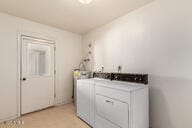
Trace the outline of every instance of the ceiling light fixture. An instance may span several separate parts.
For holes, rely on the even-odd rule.
[[[89,4],[93,1],[91,0],[79,0],[79,2],[81,2],[83,4]]]

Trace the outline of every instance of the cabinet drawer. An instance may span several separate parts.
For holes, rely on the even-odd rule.
[[[124,103],[119,101],[102,95],[96,94],[95,100],[96,104],[96,114],[101,117],[105,119],[115,125],[119,127],[120,128],[128,128],[128,122],[129,112],[129,108],[127,103]]]

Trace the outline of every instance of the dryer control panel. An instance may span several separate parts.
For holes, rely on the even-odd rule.
[[[131,82],[135,83],[148,84],[148,74],[140,74],[124,73],[97,73],[95,72],[93,76],[95,78],[100,78],[113,80],[120,81]]]

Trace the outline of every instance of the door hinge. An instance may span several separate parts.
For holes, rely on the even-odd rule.
[[[56,93],[54,93],[54,98],[56,98]]]
[[[54,47],[55,52],[56,51],[56,47]]]
[[[54,70],[54,74],[56,74],[56,70]]]

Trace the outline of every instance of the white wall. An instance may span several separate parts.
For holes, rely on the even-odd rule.
[[[75,34],[47,26],[12,16],[0,13],[0,121],[6,119],[17,116],[18,105],[17,98],[17,89],[18,85],[17,84],[18,68],[17,61],[18,53],[17,49],[18,33],[22,32],[40,36],[41,37],[45,37],[49,39],[54,39],[57,47],[56,54],[56,71],[57,69],[56,77],[57,104],[67,103],[72,101],[72,72],[75,67],[79,64],[81,58],[82,50],[82,39],[80,35]]]
[[[84,49],[84,54],[88,53],[88,44],[92,42],[92,60],[88,67],[94,70],[100,70],[103,65],[106,72],[117,72],[117,66],[120,65],[123,67],[123,72],[136,73],[148,73],[150,76],[150,117],[151,115],[150,121],[153,128],[192,128],[192,48],[192,0],[155,0],[155,1],[122,17],[119,18],[112,22],[94,30],[86,34],[83,39]]]

